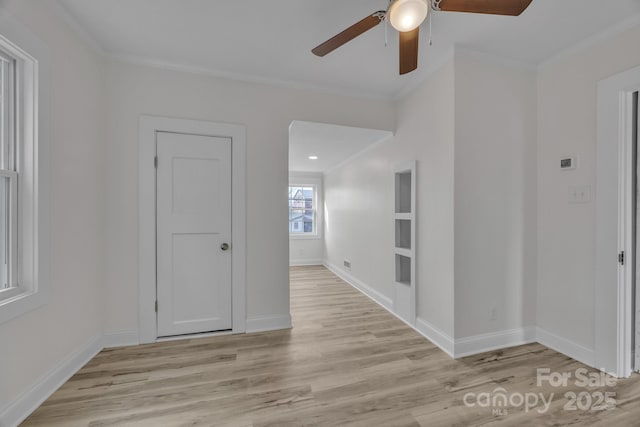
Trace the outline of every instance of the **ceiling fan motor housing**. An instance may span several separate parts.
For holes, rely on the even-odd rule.
[[[394,28],[401,32],[406,32],[411,31],[418,27],[426,18],[429,12],[430,7],[427,0],[394,0],[389,8],[388,15],[389,21]]]

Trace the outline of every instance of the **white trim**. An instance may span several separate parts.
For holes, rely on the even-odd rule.
[[[514,329],[483,334],[457,339],[455,341],[455,349],[454,353],[456,358],[459,358],[482,353],[532,343],[536,342],[536,327],[523,327]]]
[[[617,372],[619,376],[629,377],[633,369],[632,361],[633,327],[633,295],[635,262],[632,262],[632,255],[635,251],[633,244],[636,236],[631,236],[636,208],[633,202],[635,198],[633,193],[635,176],[633,166],[635,161],[634,157],[632,121],[630,122],[632,111],[632,92],[620,94],[619,163],[620,176],[619,181],[619,204],[618,235],[619,247],[624,251],[626,259],[624,265],[618,268],[618,282],[617,305],[618,320],[617,337],[618,349]],[[635,89],[640,89],[640,78]]]
[[[323,259],[305,258],[307,259],[291,259],[289,263],[289,266],[316,266],[323,265],[324,261]]]
[[[246,127],[241,125],[226,124],[203,121],[149,116],[141,116],[139,124],[139,294],[139,343],[155,342],[157,338],[156,314],[154,308],[156,296],[155,217],[155,196],[156,176],[154,161],[156,153],[155,136],[158,131],[227,137],[232,139],[232,238],[233,247],[232,268],[232,332],[243,333],[246,329]]]
[[[98,353],[102,350],[102,337],[95,337],[67,356],[48,372],[37,380],[30,388],[4,407],[0,409],[0,427],[10,427],[17,426],[23,421],[72,376]]]
[[[416,320],[416,324],[413,328],[423,336],[443,351],[452,358],[454,358],[454,347],[455,347],[453,338],[427,321],[417,316]]]
[[[306,177],[298,177],[294,175],[289,175],[288,190],[292,187],[308,187],[312,188],[313,194],[312,202],[313,220],[312,224],[313,228],[313,232],[304,232],[304,224],[302,232],[295,232],[289,231],[289,238],[293,240],[313,240],[322,239],[323,231],[324,227],[323,222],[323,211],[322,207],[324,206],[323,197],[322,176],[320,175],[314,178]],[[290,214],[289,207],[288,210],[288,214]]]
[[[482,61],[489,64],[498,65],[507,68],[528,71],[535,73],[537,70],[537,64],[535,63],[518,60],[501,56],[491,53],[465,47],[454,45],[455,56],[462,56]]]
[[[355,277],[334,265],[326,260],[322,264],[337,276],[350,285],[355,288],[394,315],[393,310],[393,300],[355,278]]]
[[[542,71],[572,56],[574,56],[599,43],[617,36],[628,30],[640,25],[640,14],[636,14],[619,23],[585,39],[576,44],[570,46],[556,54],[541,61],[538,65],[538,70]]]
[[[62,2],[55,0],[44,3],[49,6],[54,13],[68,25],[83,42],[101,56],[105,56],[107,53],[102,45],[80,21],[74,16]]]
[[[50,66],[49,49],[31,31],[5,9],[0,8],[0,27],[2,31],[1,39],[9,41],[6,49],[19,60],[20,74],[17,78],[23,80],[19,87],[22,92],[20,101],[24,104],[23,116],[17,129],[22,135],[19,169],[20,175],[19,191],[21,199],[19,217],[19,260],[20,287],[23,292],[13,298],[5,300],[0,308],[0,323],[16,317],[48,303],[50,296],[49,234],[50,230],[49,197],[50,176],[49,127]],[[32,79],[24,78],[28,74]]]
[[[565,338],[552,333],[541,328],[537,327],[536,330],[536,341],[549,348],[565,355],[585,364],[592,367],[596,366],[596,360],[594,351]]]
[[[386,133],[385,135],[381,136],[379,140],[369,145],[360,151],[346,158],[337,164],[329,168],[322,172],[323,177],[333,172],[372,151],[384,143],[393,139],[394,133],[390,131],[378,130],[380,132]]]
[[[106,57],[112,60],[130,64],[177,72],[213,77],[237,82],[258,84],[272,87],[276,87],[340,96],[379,101],[392,101],[391,95],[374,94],[370,92],[366,92],[354,90],[337,88],[333,86],[326,86],[292,80],[284,80],[253,75],[229,72],[195,65],[183,64],[154,58],[116,53],[107,53]]]
[[[292,328],[292,321],[290,315],[275,315],[271,316],[256,316],[247,319],[246,326],[246,333],[252,333],[279,330]]]
[[[392,204],[393,222],[391,225],[394,234],[393,245],[394,273],[398,267],[396,263],[396,254],[410,259],[411,264],[410,273],[409,316],[407,323],[415,325],[417,314],[417,259],[416,255],[417,241],[416,235],[417,205],[417,160],[407,161],[394,165],[393,181],[394,195]],[[396,207],[398,195],[398,174],[403,174],[407,172],[411,174],[411,190],[410,195],[411,211],[408,213],[400,213],[396,212]],[[411,248],[397,248],[395,243],[397,238],[396,220],[407,220],[411,222],[410,233]],[[406,285],[394,281],[393,311],[398,315],[400,299],[398,295]]]
[[[640,89],[640,66],[598,82],[598,102],[596,158],[596,237],[594,298],[595,304],[594,334],[595,366],[619,377],[629,377],[632,371],[631,348],[633,327],[631,323],[633,302],[631,297],[634,262],[627,262],[622,266],[615,262],[617,254],[622,250],[628,255],[633,253],[633,239],[629,239],[633,213],[635,208],[632,204],[632,162],[632,144],[630,127],[628,121],[630,94]]]
[[[221,331],[209,332],[181,335],[172,336],[160,337],[156,340],[157,343],[173,341],[188,340],[204,338],[221,336],[232,335],[234,332],[227,330],[223,330]]]
[[[454,357],[454,341],[450,336],[431,324],[425,320],[420,318],[416,318],[416,324],[412,325],[406,320],[398,316],[393,310],[393,303],[392,299],[385,296],[344,271],[339,269],[334,265],[325,260],[323,265],[332,272],[344,281],[386,310],[395,317],[414,330],[438,347],[451,357]]]
[[[321,240],[323,239],[322,235],[314,233],[293,233],[289,232],[289,238],[292,240]]]
[[[396,315],[393,311],[392,300],[325,260],[323,265],[340,278],[389,312],[438,347],[452,358],[459,358],[496,350],[537,342],[586,364],[594,367],[593,351],[544,330],[531,326],[467,337],[455,340],[446,333],[424,319],[417,317],[415,326]]]
[[[102,344],[103,348],[108,348],[130,346],[139,345],[139,336],[138,331],[122,331],[120,332],[113,332],[104,334]]]

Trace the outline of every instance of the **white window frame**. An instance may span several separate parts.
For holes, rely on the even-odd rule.
[[[289,177],[289,182],[288,187],[309,187],[313,188],[313,232],[289,232],[290,239],[298,240],[313,239],[322,239],[323,223],[323,204],[322,193],[323,179],[321,174],[292,172]]]
[[[14,287],[0,292],[0,324],[44,305],[49,299],[49,261],[48,250],[49,244],[48,209],[49,155],[46,141],[49,115],[47,107],[49,99],[48,82],[41,76],[49,74],[48,49],[29,29],[7,14],[0,14],[0,50],[15,61],[15,105],[14,132],[16,140],[15,172],[2,171],[0,175],[10,177],[12,190],[12,211],[14,228],[11,232],[13,282]]]
[[[9,164],[5,166],[0,165],[0,177],[8,180],[9,184],[8,216],[7,239],[8,262],[6,268],[7,280],[9,287],[0,289],[0,302],[16,296],[20,293],[20,288],[18,256],[18,172],[17,159],[19,153],[16,152],[17,144],[16,116],[17,102],[16,89],[17,91],[16,76],[20,73],[17,69],[18,63],[12,54],[3,50],[0,44],[0,64],[6,77],[5,81],[0,82],[4,86],[2,89],[8,104],[7,110],[2,109],[3,120],[6,120],[6,127],[1,137],[6,138],[9,143],[7,152],[3,153],[7,155]],[[4,281],[4,276],[0,280]]]
[[[304,224],[301,231],[290,231],[290,235],[293,237],[308,236],[317,236],[317,192],[317,186],[310,184],[295,184],[291,183],[293,184],[289,184],[289,188],[293,187],[310,188],[312,189],[312,218],[313,230],[310,232],[304,232]]]

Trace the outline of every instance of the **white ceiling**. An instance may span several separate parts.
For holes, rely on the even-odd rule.
[[[351,127],[319,123],[299,121],[292,121],[289,130],[289,170],[299,172],[326,172],[365,149],[391,136],[392,132],[386,131]],[[318,156],[318,160],[309,160],[310,155]]]
[[[383,24],[323,58],[315,57],[309,50],[372,12],[386,8],[388,0],[136,0],[58,0],[75,19],[108,53],[209,70],[220,75],[252,80],[269,81],[320,88],[349,93],[391,98],[419,81],[446,58],[454,44],[535,65],[598,33],[636,17],[640,14],[640,0],[535,0],[521,17],[508,17],[442,12],[433,14],[433,47],[427,44],[428,23],[422,25],[421,51],[418,70],[405,76],[398,76],[397,33],[389,28],[389,48],[384,48],[385,32]]]

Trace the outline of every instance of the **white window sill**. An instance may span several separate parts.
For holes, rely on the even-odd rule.
[[[33,310],[45,304],[47,300],[47,295],[41,291],[39,292],[23,292],[10,298],[0,301],[0,324]]]
[[[305,234],[299,233],[301,234],[296,234],[290,233],[289,236],[291,240],[318,240],[322,239],[322,236],[318,234],[314,234],[308,233],[310,234]]]

